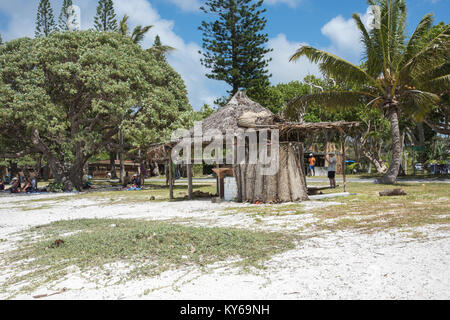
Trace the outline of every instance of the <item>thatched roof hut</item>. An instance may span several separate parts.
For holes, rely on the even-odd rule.
[[[218,110],[202,121],[202,133],[207,135],[208,130],[213,130],[227,136],[231,134],[235,136],[233,149],[234,159],[238,159],[237,153],[244,143],[246,149],[244,161],[234,161],[232,167],[238,190],[237,201],[242,202],[263,202],[267,203],[280,202],[302,201],[308,199],[306,184],[302,167],[303,149],[302,142],[306,135],[314,134],[318,131],[335,130],[341,134],[360,124],[351,122],[317,123],[293,123],[285,121],[274,114],[268,109],[253,101],[243,92],[237,92],[228,104]],[[250,131],[258,133],[257,144],[267,146],[267,155],[259,152],[257,156],[258,164],[250,163],[248,153],[249,147],[245,139],[238,143],[238,137]],[[168,161],[172,162],[170,155],[172,148],[180,141],[172,141],[167,143],[156,145],[149,150],[148,157],[160,157],[167,154]],[[276,162],[279,169],[275,174],[269,175],[264,173],[267,167],[267,159],[277,153]],[[279,141],[274,145],[272,133],[277,130],[279,134]],[[192,175],[189,179],[189,193],[192,194]],[[191,138],[195,131],[193,127],[190,131]],[[203,145],[210,143],[203,140]]]

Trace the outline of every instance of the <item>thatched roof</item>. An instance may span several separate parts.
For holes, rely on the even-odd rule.
[[[241,134],[242,130],[255,129],[275,129],[280,130],[280,135],[285,135],[289,141],[290,134],[294,132],[303,137],[324,130],[335,130],[342,133],[359,126],[359,122],[346,122],[342,121],[338,122],[308,123],[292,123],[281,119],[269,110],[258,103],[251,100],[244,91],[238,91],[227,104],[216,111],[202,121],[202,126],[203,134],[205,134],[210,130],[218,130],[224,135],[231,132],[235,134]],[[167,160],[167,150],[178,143],[173,141],[168,143],[156,144],[151,147],[147,154],[148,158],[163,160]],[[192,137],[194,133],[194,127],[190,131]]]
[[[232,98],[228,103],[228,104],[220,108],[202,121],[202,127],[204,133],[209,130],[218,130],[225,134],[227,130],[237,131],[239,128],[243,129],[239,125],[239,119],[246,113],[253,113],[258,114],[265,113],[267,124],[273,124],[276,118],[276,116],[268,109],[263,107],[258,103],[251,100],[244,91],[238,91]]]

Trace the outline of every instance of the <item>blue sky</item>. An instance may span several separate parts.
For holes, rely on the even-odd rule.
[[[271,55],[272,61],[268,69],[273,75],[271,80],[273,84],[298,80],[309,74],[319,75],[317,67],[304,59],[294,64],[288,62],[289,58],[301,44],[307,44],[330,51],[356,63],[361,60],[361,47],[357,30],[351,19],[352,13],[360,13],[368,22],[370,17],[367,13],[367,4],[365,0],[266,0],[264,5],[267,10],[266,15],[268,22],[266,31],[270,39],[268,46],[274,49]],[[218,97],[225,95],[229,87],[224,83],[207,79],[204,75],[207,71],[200,65],[201,33],[198,28],[205,15],[198,8],[205,0],[114,0],[116,12],[120,18],[125,14],[130,15],[130,23],[132,27],[138,24],[155,26],[144,41],[142,46],[147,47],[152,45],[155,35],[159,34],[163,42],[176,48],[175,52],[169,56],[169,62],[182,76],[187,86],[192,106],[197,109],[204,103],[211,103]],[[0,33],[5,40],[26,36],[33,36],[35,19],[38,0],[0,0]],[[443,21],[449,24],[450,0],[408,0],[408,26],[411,33],[425,13],[434,12],[436,22]],[[74,0],[73,2],[81,8],[82,29],[92,28],[97,0]],[[51,0],[55,16],[59,16],[62,0]]]

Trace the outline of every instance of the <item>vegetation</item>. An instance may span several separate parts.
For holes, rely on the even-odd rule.
[[[58,26],[59,30],[64,31],[68,31],[69,29],[67,23],[70,16],[67,11],[69,7],[73,5],[73,4],[72,0],[63,0],[63,3],[59,17],[58,24]]]
[[[253,232],[228,228],[190,227],[162,222],[132,220],[85,219],[57,222],[44,226],[35,227],[31,231],[39,240],[24,242],[20,249],[1,255],[10,263],[16,263],[16,268],[22,272],[17,272],[3,283],[3,290],[21,283],[20,290],[31,291],[41,285],[56,280],[60,280],[69,273],[68,268],[76,267],[85,274],[94,268],[107,271],[107,264],[122,263],[127,266],[127,273],[118,276],[123,278],[153,276],[174,267],[207,266],[217,262],[226,262],[231,259],[237,261],[238,265],[260,267],[263,262],[276,254],[294,248],[294,239],[290,236],[278,233]]]
[[[57,182],[64,182],[66,189],[81,188],[83,167],[89,158],[113,142],[113,138],[122,127],[125,136],[132,137],[133,145],[142,146],[168,137],[174,128],[185,120],[179,113],[190,109],[184,84],[179,75],[164,61],[157,61],[152,54],[117,33],[82,32],[56,33],[44,38],[13,40],[0,49],[0,111],[3,120],[1,134],[12,142],[2,157],[15,158],[37,153],[44,155],[50,166]]]
[[[54,19],[53,11],[50,4],[49,0],[40,0],[37,13],[36,24],[35,36],[38,37],[44,36],[46,37],[50,35],[56,29],[56,25]]]
[[[94,19],[95,31],[101,31],[105,32],[110,31],[118,31],[118,24],[116,19],[116,15],[114,10],[113,1],[111,0],[99,0],[97,7],[97,11],[96,15]]]
[[[314,62],[319,63],[321,69],[324,74],[354,86],[352,91],[330,91],[306,95],[294,102],[289,108],[298,108],[306,102],[314,102],[321,105],[344,108],[350,105],[356,106],[363,103],[381,110],[389,120],[392,138],[392,159],[387,173],[381,178],[379,182],[390,184],[395,183],[400,170],[402,145],[399,125],[400,117],[411,117],[417,119],[423,119],[436,105],[441,100],[436,91],[448,89],[449,82],[447,63],[450,27],[444,27],[440,33],[422,44],[424,37],[432,27],[432,14],[426,15],[419,24],[409,40],[405,42],[406,12],[406,4],[404,0],[369,0],[370,5],[379,5],[381,9],[381,29],[367,30],[357,13],[353,17],[361,33],[365,47],[366,63],[362,66],[357,66],[330,53],[308,46],[303,46],[290,58],[293,62],[303,56]]]
[[[145,36],[145,35],[153,26],[149,25],[149,26],[142,27],[141,25],[136,26],[131,35],[129,33],[129,29],[128,22],[129,16],[125,15],[121,21],[119,27],[119,33],[123,35],[123,36],[130,37],[134,43],[138,44],[141,43]]]
[[[215,16],[218,20],[203,21],[199,28],[203,34],[203,46],[204,52],[199,52],[203,55],[202,64],[211,71],[206,77],[217,80],[224,81],[232,87],[230,92],[232,96],[239,90],[253,87],[264,88],[268,86],[269,75],[267,69],[269,60],[265,59],[265,55],[271,51],[264,46],[268,41],[268,35],[263,33],[267,20],[262,16],[266,10],[261,8],[263,0],[207,0],[200,9],[206,14]]]

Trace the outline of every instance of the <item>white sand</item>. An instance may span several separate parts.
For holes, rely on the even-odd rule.
[[[47,297],[46,299],[242,299],[450,299],[450,232],[431,227],[416,229],[425,234],[427,238],[415,240],[407,237],[405,233],[392,231],[375,233],[370,235],[345,232],[327,233],[300,242],[297,248],[276,256],[266,264],[267,269],[244,274],[240,269],[230,266],[230,261],[211,266],[206,271],[195,267],[167,271],[157,277],[117,284],[113,282],[128,266],[118,263],[111,267],[112,280],[108,282],[105,277],[94,270],[89,274],[80,275],[78,268],[72,268],[68,278],[39,289],[31,295],[18,295],[17,299],[32,299],[33,295],[53,293],[67,287],[64,293]],[[32,204],[37,210],[10,210],[7,206],[20,206],[31,198],[19,197],[1,197],[0,222],[0,239],[8,240],[0,243],[0,251],[12,250],[21,238],[19,233],[37,225],[41,225],[60,220],[86,218],[138,218],[176,221],[183,224],[213,226],[229,226],[257,230],[296,230],[308,223],[314,222],[315,218],[307,213],[308,208],[327,206],[335,203],[314,201],[306,203],[305,214],[263,218],[257,224],[251,216],[242,213],[232,214],[222,211],[224,208],[244,206],[233,203],[214,204],[208,201],[191,201],[171,203],[159,202],[131,205],[100,205],[93,200],[71,199],[68,203],[51,200],[56,196],[34,196],[49,199]],[[0,283],[9,276],[10,269],[1,268],[0,273]],[[92,281],[93,277],[100,281],[99,285]],[[0,298],[6,298],[8,294],[0,294]]]

